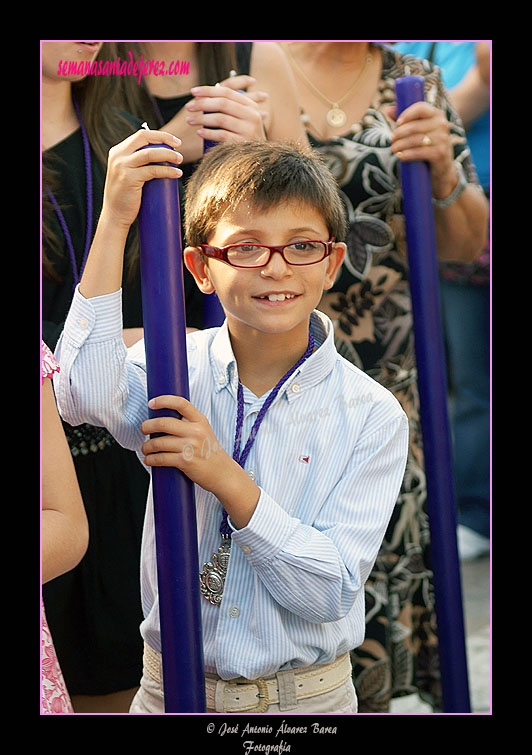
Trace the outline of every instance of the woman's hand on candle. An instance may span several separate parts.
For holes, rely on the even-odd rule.
[[[450,124],[441,110],[424,101],[414,103],[403,111],[397,120],[397,125],[393,133],[391,150],[401,161],[408,162],[418,160],[422,160],[430,163],[433,192],[435,196],[446,196],[451,193],[458,179],[450,136]]]
[[[245,526],[251,517],[260,495],[260,490],[236,461],[234,461],[219,443],[207,418],[186,399],[178,396],[166,395],[151,399],[147,405],[153,410],[170,409],[181,415],[182,419],[165,416],[150,418],[142,423],[141,430],[146,435],[163,433],[157,437],[151,437],[142,445],[142,451],[145,455],[145,465],[152,467],[160,466],[178,468],[194,482],[206,490],[214,494],[226,510],[237,528]]]
[[[182,141],[168,132],[141,129],[112,148],[109,153],[102,209],[102,215],[119,226],[129,230],[139,211],[144,183],[153,178],[179,178],[182,174],[181,169],[177,167],[183,160],[182,156],[177,150]],[[171,148],[162,150],[158,145],[165,145]],[[172,165],[153,164],[164,162]]]
[[[195,98],[184,106],[189,114],[186,120],[190,126],[199,126],[197,132],[202,138],[218,142],[254,140],[266,140],[264,121],[268,113],[261,109],[261,104],[267,100],[268,96],[265,92],[245,92],[239,91],[253,84],[256,80],[246,74],[229,78],[214,86],[199,86],[190,90]]]
[[[404,110],[397,119],[397,125],[393,134],[391,150],[403,162],[421,160],[430,163],[432,196],[436,199],[443,199],[451,195],[459,181],[458,169],[455,163],[449,123],[444,112],[420,100]],[[456,201],[444,208],[436,208],[434,213],[438,259],[470,263],[476,259],[484,247],[486,235],[488,214],[488,204],[483,194],[474,184],[467,186]],[[387,115],[393,121],[396,117],[396,108],[389,108]]]

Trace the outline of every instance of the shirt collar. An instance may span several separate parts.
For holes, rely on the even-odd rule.
[[[281,394],[285,394],[289,400],[294,400],[300,397],[309,388],[321,381],[331,372],[334,367],[337,356],[334,340],[334,332],[333,325],[328,316],[315,309],[311,314],[310,327],[315,340],[316,350],[290,378],[284,385]],[[210,350],[210,358],[215,392],[220,391],[237,379],[237,368],[236,361],[232,348],[226,320],[218,330],[211,343]],[[295,391],[294,385],[298,387]]]

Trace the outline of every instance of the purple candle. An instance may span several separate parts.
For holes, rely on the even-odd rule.
[[[441,323],[438,270],[430,169],[425,161],[400,163],[411,293],[421,419],[427,486],[427,500],[431,537],[431,551],[438,630],[440,666],[444,711],[468,713],[470,709],[461,584],[456,535],[456,510],[451,438],[448,416],[445,356]],[[397,115],[414,103],[424,99],[423,79],[414,75],[396,80]]]
[[[165,712],[205,712],[205,689],[199,582],[199,563],[196,519],[193,482],[177,468],[152,467],[152,482],[156,540]],[[189,392],[179,199],[177,179],[162,178],[149,180],[144,184],[139,221],[141,286],[147,373],[148,399],[161,395],[170,394],[189,398]],[[150,411],[150,416],[177,415],[169,410]]]

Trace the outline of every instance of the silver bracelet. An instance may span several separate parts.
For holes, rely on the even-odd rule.
[[[434,206],[441,208],[445,208],[453,204],[461,195],[467,186],[468,184],[467,178],[463,167],[461,163],[454,161],[458,172],[458,182],[456,186],[449,196],[443,199],[437,199],[433,197],[432,200]]]

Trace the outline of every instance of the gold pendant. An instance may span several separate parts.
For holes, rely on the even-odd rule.
[[[332,107],[328,112],[326,118],[329,125],[333,127],[342,127],[347,122],[347,117],[344,111],[338,107]]]

